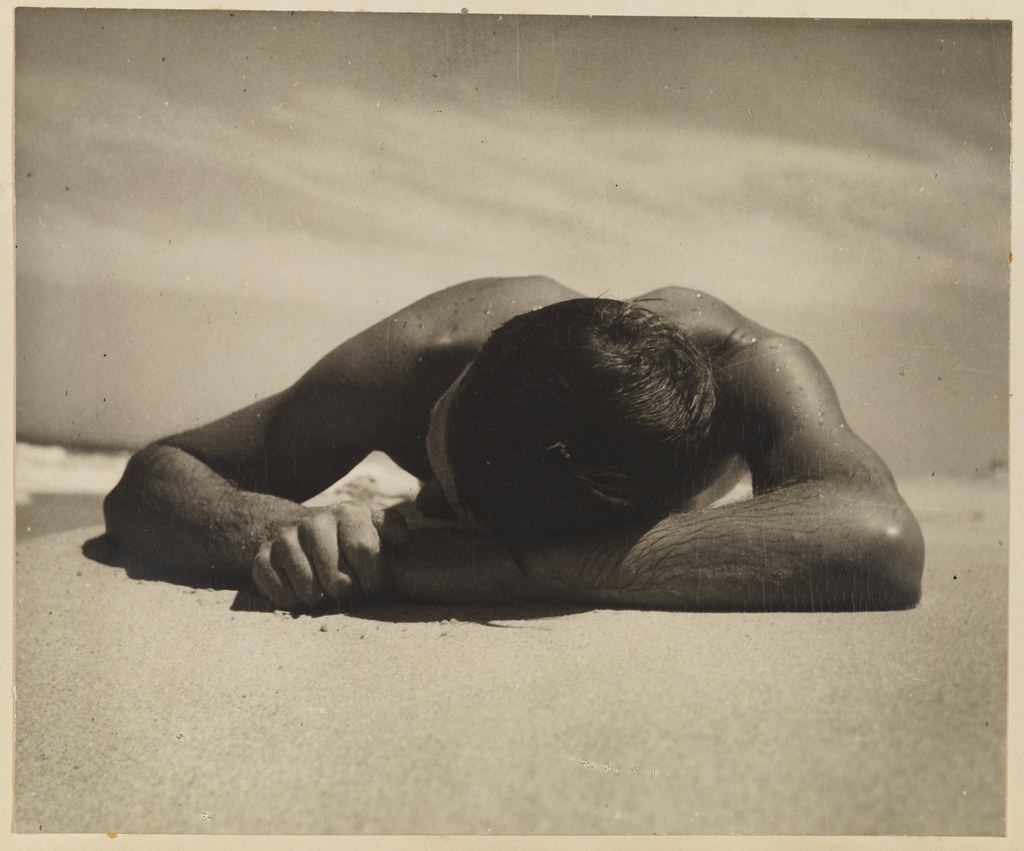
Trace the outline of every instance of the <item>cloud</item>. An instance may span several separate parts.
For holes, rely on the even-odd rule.
[[[1005,322],[1009,211],[1007,85],[1009,31],[981,26],[631,19],[241,15],[30,9],[19,13],[16,142],[19,335],[39,383],[51,369],[77,375],[87,367],[71,350],[55,356],[45,342],[60,305],[82,305],[93,290],[144,297],[147,322],[161,315],[163,294],[175,294],[176,329],[209,314],[180,305],[259,302],[265,326],[292,304],[296,329],[317,309],[324,318],[320,340],[344,337],[433,288],[475,276],[543,272],[589,294],[635,295],[658,286],[681,284],[709,290],[769,325],[808,336],[845,383],[858,382],[852,367],[871,373],[932,336],[964,376],[992,361],[991,328]],[[89,318],[110,338],[127,333],[128,317],[92,311]],[[152,358],[182,365],[173,342],[155,333]],[[226,356],[244,323],[228,323],[211,358]],[[112,430],[125,413],[90,414],[84,397],[78,415]],[[975,393],[978,410],[992,411],[989,385]],[[266,371],[272,355],[260,352],[252,368]],[[938,404],[921,385],[921,406]]]

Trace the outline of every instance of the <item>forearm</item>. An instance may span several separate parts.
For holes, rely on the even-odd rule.
[[[494,604],[520,602],[535,598],[531,588],[508,551],[488,535],[478,531],[455,528],[426,528],[412,531],[408,544],[386,555],[386,566],[391,575],[396,590],[401,596],[415,600],[438,603],[471,603]]]
[[[531,572],[564,589],[579,602],[613,606],[701,610],[824,610],[902,608],[916,604],[924,549],[916,522],[894,491],[890,498],[819,483],[806,483],[727,506],[669,516],[638,536],[609,533],[581,545],[533,547],[527,556]]]
[[[214,572],[240,578],[248,577],[258,546],[282,527],[299,519],[307,509],[287,499],[240,490],[183,450],[156,443],[133,456],[122,479],[103,504],[108,536],[120,552],[169,572]]]

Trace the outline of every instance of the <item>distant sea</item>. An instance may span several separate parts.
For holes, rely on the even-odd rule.
[[[106,493],[115,486],[123,472],[129,456],[127,451],[114,452],[80,451],[57,446],[43,446],[18,442],[15,454],[15,537],[17,541],[71,529],[103,524],[102,502]]]
[[[103,524],[102,503],[105,496],[121,478],[130,456],[128,451],[97,451],[17,442],[15,455],[15,540],[20,541],[47,534]],[[311,504],[328,504],[349,499],[368,499],[380,504],[392,504],[414,498],[420,483],[380,453],[372,453],[343,479],[307,502]]]

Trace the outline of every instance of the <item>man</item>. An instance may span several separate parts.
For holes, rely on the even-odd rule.
[[[921,532],[884,463],[847,426],[830,382],[813,354],[801,343],[758,326],[706,294],[680,288],[658,290],[631,302],[588,299],[546,277],[473,280],[429,296],[338,346],[289,389],[203,427],[158,442],[138,452],[105,504],[108,536],[123,553],[171,571],[217,571],[247,577],[278,607],[344,608],[397,595],[435,601],[546,601],[603,606],[705,609],[829,610],[912,607],[919,600],[923,555]],[[358,501],[318,509],[299,504],[333,483],[373,450],[380,450],[426,483],[416,503],[425,515],[458,517],[459,526],[408,531],[394,512],[375,513]],[[738,455],[751,471],[753,499],[717,507],[685,510],[695,495],[721,478]]]

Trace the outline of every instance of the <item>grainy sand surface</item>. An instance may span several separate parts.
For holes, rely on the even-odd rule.
[[[20,540],[16,568],[16,830],[20,832],[219,833],[576,833],[1002,834],[1004,823],[1007,543],[1007,480],[930,478],[902,484],[922,523],[928,547],[924,600],[913,612],[857,614],[712,614],[598,610],[569,612],[404,605],[355,614],[311,617],[245,610],[245,594],[144,580],[83,556],[82,547],[99,526]],[[400,484],[363,481],[381,492]]]

